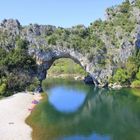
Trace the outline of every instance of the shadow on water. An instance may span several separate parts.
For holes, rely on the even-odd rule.
[[[32,134],[33,140],[51,140],[55,139],[59,140],[94,140],[139,140],[140,138],[140,98],[131,94],[132,90],[128,89],[114,90],[102,89],[98,89],[91,86],[84,85],[83,83],[77,83],[65,83],[68,89],[72,88],[76,91],[77,89],[85,93],[85,97],[82,103],[75,112],[67,112],[59,111],[54,105],[49,102],[49,97],[46,96],[40,104],[36,108],[28,118],[27,123],[34,129]],[[56,85],[53,81],[53,85],[48,85],[48,91],[53,88],[57,85],[62,85],[58,82]]]

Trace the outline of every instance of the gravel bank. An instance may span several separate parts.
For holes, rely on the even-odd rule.
[[[33,98],[33,95],[27,93],[21,92],[23,93],[19,93],[7,98],[0,100],[0,140],[31,140],[31,134],[32,130],[25,122],[26,117],[31,113],[28,111],[28,107],[29,107]]]

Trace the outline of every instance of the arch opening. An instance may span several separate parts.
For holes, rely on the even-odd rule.
[[[42,90],[41,85],[43,80],[47,78],[46,77],[48,73],[48,71],[55,62],[56,61],[62,59],[68,59],[72,60],[72,61],[80,66],[80,68],[82,68],[85,72],[86,74],[87,72],[88,77],[86,77],[87,79],[86,78],[85,82],[91,80],[89,81],[93,83],[91,84],[98,85],[98,81],[96,79],[91,73],[90,69],[90,65],[86,65],[89,64],[88,60],[81,54],[75,51],[69,50],[61,50],[57,49],[57,50],[53,48],[52,50],[42,52],[41,50],[37,55],[36,53],[36,60],[38,67],[38,78],[40,82],[39,86],[39,90],[40,88],[42,92]],[[88,82],[87,82],[88,84],[90,83]],[[89,78],[90,76],[90,80]]]
[[[76,80],[83,80],[85,76],[89,75],[88,74],[85,70],[79,63],[79,62],[72,60],[74,59],[66,58],[60,58],[58,59],[57,59],[54,61],[53,62],[49,69],[47,71],[47,78],[68,78]]]

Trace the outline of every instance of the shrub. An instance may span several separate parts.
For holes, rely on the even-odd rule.
[[[128,76],[130,80],[130,81],[134,80],[135,77],[138,70],[137,64],[132,60],[130,59],[129,58],[126,64],[126,69]]]
[[[21,49],[27,49],[27,43],[28,45],[27,41],[23,40],[19,38],[17,38],[16,43],[16,47],[20,48]]]
[[[56,45],[57,37],[57,36],[53,34],[54,35],[52,35],[47,38],[48,44],[55,45]]]
[[[14,92],[23,91],[27,86],[28,85],[32,83],[31,76],[35,71],[36,73],[36,64],[34,59],[30,56],[29,56],[26,48],[26,44],[24,41],[20,40],[19,39],[17,44],[18,44],[17,48],[12,50],[8,52],[7,53],[4,49],[0,48],[0,80],[1,78],[0,87],[0,94],[4,96],[8,96],[14,93]],[[3,84],[4,83],[6,84]]]
[[[117,70],[114,76],[113,77],[113,81],[121,84],[125,84],[128,80],[128,76],[126,70],[125,70],[121,68],[117,69]]]
[[[140,1],[138,0],[136,0],[136,5],[139,9],[140,7]]]
[[[130,5],[129,0],[126,0],[125,3],[124,1],[120,7],[120,12],[125,13],[129,12]]]
[[[36,76],[33,80],[32,84],[30,84],[27,88],[28,91],[35,91],[35,90],[38,86],[40,82]]]
[[[137,74],[136,73],[136,77],[139,81],[140,79],[140,68]]]
[[[6,93],[6,89],[7,87],[5,83],[4,83],[0,85],[0,95],[4,95]]]
[[[131,87],[136,88],[140,88],[140,80],[136,80],[132,82]]]

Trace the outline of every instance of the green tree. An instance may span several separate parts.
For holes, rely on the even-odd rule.
[[[47,38],[48,44],[55,45],[56,45],[57,37],[54,33],[53,35],[52,35]]]
[[[28,45],[27,41],[23,40],[19,38],[17,38],[16,41],[16,47],[23,49],[27,49],[27,43]]]
[[[120,68],[118,69],[117,70],[114,76],[113,77],[114,82],[116,82],[120,84],[123,84],[127,82],[128,81],[128,77],[127,73],[125,69]]]
[[[120,7],[120,11],[123,13],[128,13],[130,8],[130,4],[129,0],[125,0],[125,3],[124,1]]]
[[[136,61],[132,61],[134,60],[130,58],[129,60],[128,58],[128,60],[125,67],[126,67],[126,71],[129,79],[131,82],[135,77],[138,70],[138,67],[136,63],[134,62]]]

